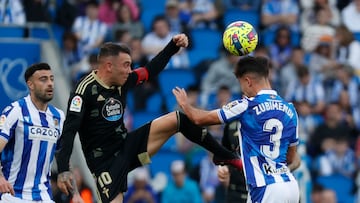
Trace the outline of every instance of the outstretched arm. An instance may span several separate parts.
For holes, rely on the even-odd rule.
[[[185,114],[189,117],[189,119],[197,125],[204,126],[210,125],[221,124],[221,122],[218,116],[218,110],[207,111],[194,107],[189,103],[186,91],[182,88],[177,87],[173,89],[173,94],[174,94],[179,105],[183,110]]]
[[[136,68],[133,72],[129,77],[128,81],[128,85],[131,86],[137,85],[149,80],[150,79],[155,77],[165,68],[169,61],[172,56],[178,52],[181,47],[187,47],[188,45],[188,37],[184,34],[176,34],[172,39],[166,46],[163,50],[158,53],[149,63],[145,65],[145,67]]]
[[[165,48],[156,56],[146,65],[146,68],[149,72],[149,78],[153,77],[157,75],[165,68],[171,57],[179,51],[180,47],[187,47],[188,45],[188,37],[184,34],[177,34],[179,35],[175,35]]]

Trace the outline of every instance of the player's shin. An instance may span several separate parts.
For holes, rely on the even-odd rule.
[[[214,154],[214,160],[213,158],[214,163],[218,165],[223,164],[229,164],[234,166],[239,169],[241,169],[242,165],[241,161],[237,155],[224,147],[217,141],[215,139],[207,130],[206,128],[203,128],[194,124],[184,113],[177,111],[176,113],[178,121],[178,131],[182,133],[187,139],[203,147]]]

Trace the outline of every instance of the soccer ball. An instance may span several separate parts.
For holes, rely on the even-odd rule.
[[[243,21],[236,21],[231,23],[226,27],[226,28],[223,34],[223,44],[226,49],[227,50],[232,54],[237,56],[241,56],[246,55],[250,53],[255,50],[256,47],[258,42],[258,35],[255,29],[250,23]]]

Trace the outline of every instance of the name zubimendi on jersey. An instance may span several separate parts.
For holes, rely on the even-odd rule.
[[[277,110],[282,111],[287,114],[290,118],[293,118],[294,114],[292,110],[286,105],[280,101],[276,100],[267,100],[267,101],[260,103],[257,105],[253,107],[253,109],[256,113],[256,115],[259,115],[267,111],[273,110]]]

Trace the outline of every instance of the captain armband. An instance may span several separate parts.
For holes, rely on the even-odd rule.
[[[149,76],[149,72],[148,72],[147,68],[143,67],[141,67],[136,69],[133,71],[137,74],[138,78],[136,84],[140,84],[148,80]]]

